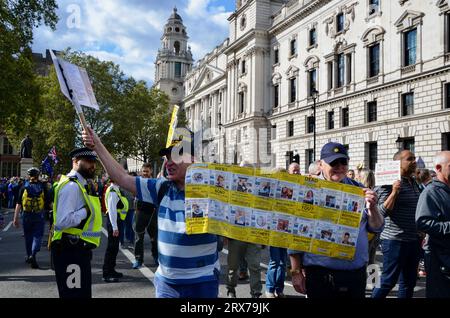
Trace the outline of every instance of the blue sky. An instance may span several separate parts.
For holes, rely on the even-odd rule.
[[[35,30],[33,48],[34,52],[44,53],[47,48],[62,50],[70,46],[73,50],[79,50],[97,57],[102,60],[110,60],[120,65],[125,74],[140,80],[145,80],[151,86],[154,76],[154,63],[164,26],[172,12],[175,5],[187,29],[189,41],[195,60],[199,59],[228,37],[228,23],[227,19],[234,10],[236,0],[86,0],[57,0],[59,21],[55,32],[43,26]]]

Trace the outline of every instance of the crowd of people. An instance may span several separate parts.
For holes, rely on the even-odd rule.
[[[356,252],[351,261],[276,247],[269,247],[270,260],[266,276],[265,293],[261,281],[261,251],[264,246],[209,234],[186,235],[184,210],[186,169],[196,160],[193,141],[189,152],[184,149],[182,140],[191,141],[194,135],[187,130],[182,139],[175,139],[169,147],[161,149],[160,155],[165,158],[165,172],[156,178],[152,178],[153,172],[150,164],[144,164],[140,176],[130,174],[117,163],[91,129],[82,133],[85,147],[72,151],[72,171],[51,186],[38,181],[39,171],[29,169],[29,180],[14,178],[2,183],[2,194],[8,207],[15,207],[14,225],[18,227],[21,213],[26,245],[26,261],[33,269],[38,267],[36,255],[40,247],[46,210],[53,210],[51,248],[60,297],[92,297],[90,262],[93,250],[99,246],[102,214],[107,214],[106,225],[109,234],[103,269],[103,279],[107,282],[118,282],[123,275],[115,270],[119,244],[134,249],[135,259],[132,268],[137,269],[144,265],[144,236],[146,231],[150,237],[153,266],[157,268],[154,281],[157,298],[218,297],[220,267],[218,253],[224,244],[228,248],[226,281],[227,297],[236,298],[237,280],[250,278],[250,297],[284,298],[285,276],[290,276],[295,290],[312,298],[336,297],[366,298],[367,266],[375,263],[376,250],[380,249],[383,255],[383,267],[380,283],[372,292],[372,298],[386,298],[395,285],[399,283],[398,298],[412,298],[418,275],[426,276],[426,297],[450,297],[450,151],[437,153],[433,170],[418,169],[414,153],[406,149],[393,153],[393,160],[400,161],[401,179],[389,185],[375,187],[374,172],[366,168],[349,169],[350,160],[347,149],[339,143],[329,142],[322,147],[319,160],[310,165],[308,175],[321,179],[355,186],[363,188],[366,204],[359,227],[358,239],[354,244]],[[81,269],[82,282],[80,288],[72,288],[66,284],[70,264],[78,264]],[[110,179],[95,179],[96,163],[99,158]],[[299,163],[292,163],[287,170],[277,169],[292,174],[300,174]],[[240,166],[254,166],[246,161]]]

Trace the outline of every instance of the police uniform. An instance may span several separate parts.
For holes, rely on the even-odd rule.
[[[73,169],[67,176],[62,176],[55,190],[53,212],[54,232],[51,245],[56,278],[60,298],[92,298],[92,287],[91,268],[92,250],[100,245],[102,218],[100,204],[98,197],[90,196],[87,191],[87,182],[85,178]],[[86,148],[79,148],[69,153],[72,158],[83,158],[97,160],[96,153]]]

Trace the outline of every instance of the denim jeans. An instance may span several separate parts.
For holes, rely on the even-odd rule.
[[[156,292],[156,298],[218,298],[219,280],[219,273],[216,273],[217,280],[191,284],[180,284],[176,285],[167,283],[157,276],[155,276],[154,280],[154,284]]]
[[[284,289],[285,273],[286,269],[287,249],[285,248],[274,247],[270,247],[270,260],[266,276],[266,291],[273,293],[275,292],[282,293]]]
[[[380,284],[380,288],[375,288],[372,294],[372,298],[385,298],[396,284],[398,280],[399,283],[398,298],[412,298],[417,279],[417,271],[419,262],[421,245],[419,240],[415,241],[382,240],[383,264],[383,270]]]
[[[26,249],[27,256],[35,256],[38,251],[40,251],[41,244],[45,225],[44,212],[34,213],[36,212],[23,212],[23,227]]]

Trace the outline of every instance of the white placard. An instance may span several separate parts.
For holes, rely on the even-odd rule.
[[[77,109],[77,112],[80,113],[82,109],[78,109],[78,104],[98,110],[100,109],[97,102],[87,73],[85,69],[55,56],[51,49],[50,50],[57,74],[62,93],[74,104]],[[69,91],[72,90],[72,99],[69,92]]]
[[[390,162],[377,163],[375,171],[375,186],[392,185],[396,181],[401,179],[400,166],[400,161],[388,161]]]

